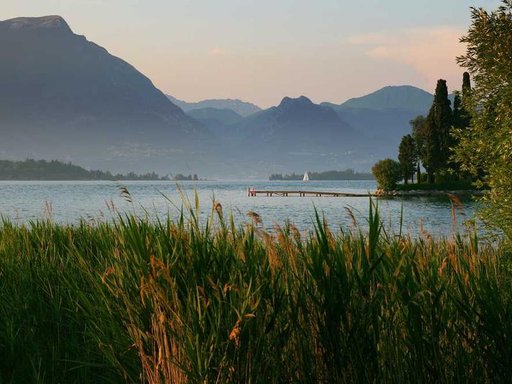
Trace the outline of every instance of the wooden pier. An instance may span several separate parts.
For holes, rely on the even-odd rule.
[[[369,193],[364,194],[358,193],[337,192],[329,191],[318,191],[296,190],[258,190],[249,188],[247,192],[249,197],[264,196],[271,197],[275,196],[282,197],[293,197],[291,196],[300,197],[362,197],[375,196]]]
[[[385,193],[372,192],[364,193],[353,193],[345,192],[305,190],[257,190],[254,188],[248,188],[247,193],[249,197],[264,196],[271,197],[275,196],[280,197],[358,197],[396,198],[427,197],[447,197],[451,199],[454,196],[481,196],[484,191],[457,190],[451,191],[423,191],[419,190],[415,191],[392,191]]]

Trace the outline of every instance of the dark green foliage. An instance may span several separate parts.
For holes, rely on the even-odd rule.
[[[471,91],[471,86],[469,74],[465,72],[463,76],[462,97],[459,91],[454,92],[453,112],[451,108],[447,93],[446,81],[438,80],[433,104],[427,117],[419,116],[410,121],[414,141],[416,146],[418,158],[417,167],[417,181],[421,182],[420,168],[422,164],[427,172],[427,183],[433,183],[435,178],[436,183],[444,182],[448,179],[467,178],[467,174],[463,173],[453,157],[453,150],[457,145],[460,134],[456,134],[453,130],[460,130],[470,126],[470,116],[463,101],[464,96],[468,102]]]
[[[470,97],[471,87],[471,82],[470,75],[468,72],[464,72],[463,75],[463,79],[462,90],[463,98],[467,98]]]
[[[437,83],[433,104],[428,114],[425,122],[423,140],[424,138],[424,155],[421,161],[427,172],[429,183],[434,182],[434,177],[436,173],[443,169],[448,168],[448,164],[452,142],[450,132],[452,121],[452,111],[450,107],[450,102],[448,98],[448,92],[445,80],[440,79]]]
[[[461,96],[461,92],[457,91],[454,94],[454,101],[452,121],[452,126],[453,128],[451,133],[452,143],[452,154],[449,165],[455,175],[460,179],[466,179],[471,180],[470,175],[466,172],[462,171],[459,163],[455,160],[454,153],[455,148],[459,145],[461,133],[463,130],[468,129],[471,123],[471,117],[466,106],[470,107],[471,85],[470,76],[468,72],[464,72],[463,76],[462,91],[462,98]]]
[[[352,169],[348,169],[343,171],[335,171],[335,170],[320,172],[309,172],[310,180],[373,180],[374,178],[372,174],[368,173],[364,173],[356,172]],[[303,174],[292,173],[284,175],[280,174],[272,174],[269,178],[269,180],[303,180]]]
[[[407,135],[402,138],[399,148],[399,153],[398,157],[401,168],[402,176],[403,174],[405,184],[409,184],[408,183],[409,178],[412,181],[414,173],[416,169],[418,159],[416,146],[413,138],[411,135]]]
[[[455,130],[460,130],[465,128],[469,125],[469,120],[467,112],[464,108],[462,104],[462,100],[459,92],[457,90],[454,94],[453,114],[452,119],[452,125]],[[453,160],[453,155],[449,164],[452,171],[461,177],[462,175],[459,164]],[[451,135],[452,133],[453,149],[458,145],[459,141],[456,134],[452,130]]]
[[[505,0],[496,11],[491,12],[481,9],[472,8],[472,24],[466,36],[460,40],[468,45],[466,54],[458,58],[458,62],[470,72],[476,85],[469,91],[469,97],[464,96],[463,104],[473,114],[469,129],[459,130],[460,143],[457,148],[455,158],[462,166],[463,170],[478,178],[480,184],[488,185],[489,191],[486,196],[488,210],[486,217],[512,237],[512,169],[511,165],[512,153],[511,127],[512,123],[512,1]],[[467,80],[464,88],[468,89]]]
[[[454,98],[453,119],[452,125],[456,128],[462,129],[466,128],[470,126],[471,118],[470,114],[468,111],[467,107],[471,107],[471,83],[470,76],[468,72],[464,72],[463,77],[462,92],[456,91]]]
[[[377,182],[379,188],[385,191],[391,190],[395,188],[397,183],[402,177],[401,166],[397,161],[390,159],[385,159],[377,162],[372,168],[372,172]]]
[[[237,228],[217,204],[207,222],[198,222],[199,206],[191,208],[188,219],[184,216],[153,223],[127,215],[110,224],[64,226],[45,221],[19,227],[3,221],[0,229],[0,383],[304,383],[368,383],[437,382],[508,382],[512,373],[510,364],[512,329],[512,297],[508,289],[512,276],[509,253],[486,244],[475,236],[454,236],[452,240],[413,239],[386,234],[375,203],[371,202],[367,232],[334,233],[317,213],[314,230],[307,237],[290,224],[267,233],[258,226],[259,216],[251,214],[255,224]]]
[[[421,166],[422,160],[426,155],[425,150],[426,152],[425,138],[426,140],[425,123],[425,116],[419,115],[414,119],[410,121],[412,132],[412,136],[414,140],[416,148],[418,158],[417,165],[417,183],[420,183],[422,179],[421,174]]]
[[[413,184],[405,185],[403,184],[397,185],[396,189],[402,191],[422,190],[423,191],[467,191],[472,192],[478,190],[471,181],[465,180],[447,181],[447,182],[431,184],[426,183],[426,180],[422,180],[425,181],[419,184]]]
[[[459,92],[457,90],[454,94],[453,115],[452,122],[453,126],[457,128],[461,128],[463,125],[461,116],[463,107],[462,106],[462,100]]]
[[[154,172],[149,172],[145,174],[138,174],[131,172],[124,174],[113,174],[108,171],[93,170],[89,171],[79,166],[54,160],[50,161],[28,159],[24,161],[16,161],[0,160],[0,180],[164,180],[159,175]]]
[[[96,236],[106,229],[101,226],[94,228],[83,222],[76,227],[59,226],[48,222],[35,222],[26,227],[17,227],[4,220],[0,227],[0,383],[49,383],[108,382],[137,381],[139,369],[136,354],[130,347],[131,340],[123,327],[120,319],[105,306],[109,294],[106,288],[101,286],[101,276],[105,271],[105,257],[112,257],[113,240]]]
[[[172,179],[176,181],[197,181],[199,180],[197,174],[190,174],[187,176],[184,175],[180,173],[176,175],[172,178]]]

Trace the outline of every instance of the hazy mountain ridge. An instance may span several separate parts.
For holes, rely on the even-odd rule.
[[[189,117],[179,108],[170,102],[164,94],[154,86],[150,80],[125,61],[109,54],[105,49],[72,32],[65,20],[58,16],[35,18],[18,18],[0,22],[0,129],[3,139],[0,143],[0,154],[5,157],[24,157],[76,159],[81,163],[89,159],[93,165],[109,164],[116,169],[131,161],[138,163],[141,158],[151,158],[158,152],[197,147],[212,137],[208,130],[200,123]],[[144,149],[142,153],[129,152],[119,156],[123,149],[134,145]]]
[[[34,158],[57,159],[76,162],[90,168],[110,169],[114,172],[124,171],[171,173],[200,173],[207,176],[245,177],[249,175],[268,177],[269,173],[286,172],[303,168],[312,171],[353,168],[357,171],[368,171],[377,159],[396,155],[396,148],[402,135],[410,132],[409,121],[420,113],[426,114],[434,97],[427,92],[411,86],[386,87],[371,94],[337,105],[330,103],[314,104],[305,96],[294,98],[284,97],[279,105],[263,110],[253,104],[235,100],[207,100],[196,103],[186,103],[165,95],[146,77],[125,61],[109,54],[107,50],[72,32],[66,21],[57,15],[39,18],[19,18],[0,22],[0,157],[12,159]]]
[[[186,113],[188,115],[198,120],[203,119],[214,119],[222,123],[227,124],[231,124],[239,121],[244,118],[231,109],[221,109],[206,107],[208,108],[203,108],[191,110]]]
[[[186,112],[187,115],[202,123],[209,128],[211,132],[219,137],[219,139],[223,138],[231,133],[230,125],[234,124],[242,120],[244,118],[230,109],[220,109],[207,107],[207,108],[194,109]]]
[[[415,87],[407,85],[403,86],[387,86],[364,96],[350,99],[338,105],[331,103],[321,103],[321,105],[328,106],[334,109],[342,119],[352,126],[354,130],[363,135],[369,140],[373,141],[381,147],[381,151],[388,157],[395,157],[397,148],[402,137],[411,132],[410,121],[419,115],[426,115],[432,104],[434,96],[425,90]]]
[[[180,107],[183,111],[188,112],[194,110],[207,108],[222,109],[229,109],[233,111],[239,115],[245,117],[255,113],[262,110],[261,108],[254,104],[237,99],[210,99],[204,100],[197,102],[187,102],[176,98],[170,95],[166,95],[173,103]]]
[[[277,141],[279,145],[287,143],[291,146],[295,146],[295,150],[302,149],[297,146],[298,141],[306,150],[317,143],[324,143],[328,145],[333,143],[333,139],[342,137],[347,140],[353,140],[354,131],[330,108],[314,104],[305,95],[297,98],[284,97],[278,106],[270,108],[243,120],[238,125],[238,129],[248,139],[272,145]],[[311,127],[315,128],[315,135],[312,135]]]
[[[420,112],[428,111],[433,101],[433,95],[426,91],[416,87],[407,85],[400,86],[387,86],[362,97],[352,98],[339,105],[340,108],[355,108],[375,110],[387,110],[391,109],[416,111]]]
[[[367,155],[365,139],[344,122],[333,109],[312,103],[306,96],[296,98],[285,97],[278,106],[272,107],[249,116],[234,124],[228,125],[230,135],[225,138],[233,150],[229,155],[230,161],[235,162],[244,159],[253,170],[270,170],[274,173],[302,167],[312,170],[324,170],[330,167],[340,168],[354,165],[357,169],[368,169],[367,162],[372,161],[373,155]]]
[[[287,97],[283,98],[280,104],[249,116],[236,123],[226,123],[222,131],[226,134],[223,140],[231,143],[234,147],[241,147],[244,151],[236,152],[238,156],[252,159],[250,163],[263,167],[269,167],[287,170],[297,168],[292,166],[298,163],[310,170],[324,170],[335,164],[339,167],[352,167],[359,170],[368,170],[379,158],[396,156],[396,149],[403,135],[410,133],[411,129],[409,122],[418,115],[427,113],[433,101],[433,95],[421,89],[411,86],[387,86],[363,97],[351,99],[340,105],[330,103],[314,104],[305,95],[295,99]]]

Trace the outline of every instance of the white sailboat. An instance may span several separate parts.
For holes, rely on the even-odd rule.
[[[309,177],[309,173],[306,171],[303,177],[303,181],[306,182],[308,182],[310,180]]]

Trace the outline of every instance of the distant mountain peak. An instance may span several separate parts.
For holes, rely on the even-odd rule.
[[[261,111],[259,107],[251,103],[243,101],[239,99],[208,99],[197,102],[186,102],[182,100],[176,98],[170,95],[166,95],[171,101],[171,102],[178,106],[187,113],[193,110],[208,108],[212,108],[221,110],[224,109],[229,109],[241,116],[247,116],[255,113]]]
[[[389,86],[385,86],[374,92],[376,92],[384,90],[398,89],[407,90],[407,89],[412,90],[421,90],[420,88],[410,85],[387,85]]]
[[[55,15],[49,15],[51,16],[33,17],[21,17],[0,21],[0,27],[10,30],[25,31],[51,31],[70,34],[73,33],[66,21],[61,16]]]
[[[343,103],[340,107],[347,108],[351,108],[374,109],[378,110],[387,109],[399,109],[414,110],[421,112],[428,109],[431,104],[433,99],[433,95],[422,89],[409,85],[401,85],[399,86],[386,86],[376,91],[364,96],[350,99]]]
[[[236,98],[236,99],[229,98],[225,99],[216,98],[214,99],[206,99],[202,101],[217,102],[231,102],[242,103],[246,103],[240,99]]]
[[[313,103],[310,99],[305,96],[301,96],[297,98],[284,97],[278,107],[297,106],[309,106],[313,105]]]
[[[0,150],[4,157],[17,157],[64,158],[68,156],[94,162],[106,161],[117,165],[143,158],[149,158],[169,164],[169,158],[176,159],[184,152],[195,150],[212,136],[206,127],[186,115],[168,100],[163,93],[154,86],[150,80],[128,63],[112,55],[105,49],[81,36],[74,34],[61,16],[46,16],[34,18],[24,17],[0,22],[0,101],[1,131]]]

